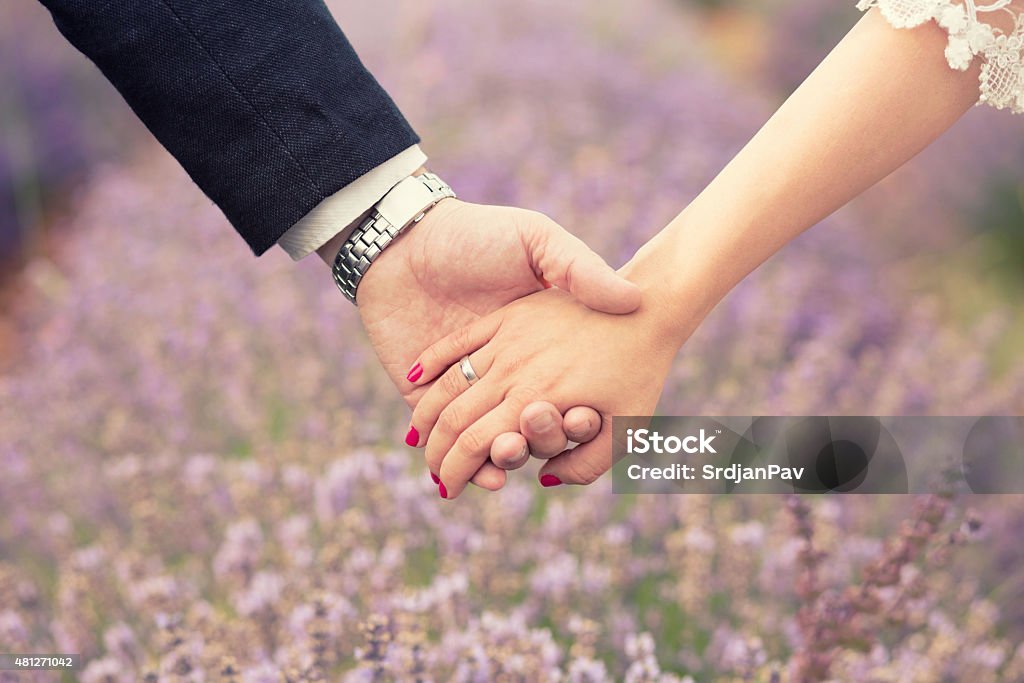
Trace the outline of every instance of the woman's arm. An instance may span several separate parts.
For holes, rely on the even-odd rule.
[[[874,9],[866,15],[702,193],[660,233],[642,248],[625,269],[645,290],[647,303],[662,311],[667,333],[685,338],[728,291],[786,243],[851,200],[921,151],[963,115],[978,99],[978,60],[966,72],[951,69],[944,55],[947,33],[933,22],[912,30],[895,30]]]

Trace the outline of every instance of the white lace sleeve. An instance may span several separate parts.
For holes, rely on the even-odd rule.
[[[1015,113],[1024,113],[1024,14],[1019,14],[1010,6],[1014,0],[992,0],[986,4],[973,0],[864,0],[859,0],[857,7],[862,10],[878,7],[883,17],[896,28],[913,28],[933,19],[950,34],[945,55],[950,66],[955,69],[966,70],[975,56],[982,57],[979,104],[985,103],[1000,109],[1009,108]],[[986,18],[994,18],[996,12],[1008,13],[1011,18],[1012,32],[1007,32],[986,22]]]

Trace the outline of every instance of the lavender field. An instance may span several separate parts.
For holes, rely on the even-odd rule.
[[[164,151],[132,134],[131,146],[115,155],[84,151],[79,182],[50,227],[59,248],[32,254],[21,274],[17,326],[26,341],[0,380],[0,652],[81,652],[87,665],[74,674],[0,674],[0,681],[211,681],[257,683],[312,681],[735,681],[1008,682],[1024,680],[1024,497],[976,497],[959,491],[929,497],[613,496],[609,480],[584,489],[541,489],[528,467],[497,494],[474,490],[450,503],[439,499],[418,453],[401,445],[408,414],[359,330],[358,318],[314,258],[295,265],[278,249],[258,261]],[[331,4],[342,27],[422,136],[433,166],[469,201],[523,205],[548,213],[618,265],[690,200],[746,141],[821,47],[810,39],[804,55],[796,42],[833,19],[826,2],[769,2],[760,8],[763,62],[754,81],[723,66],[710,11],[674,1],[386,1]],[[729,296],[681,351],[659,409],[663,414],[1023,414],[1024,328],[1010,238],[1024,150],[1024,120],[979,108],[913,163],[791,245]],[[47,72],[94,75],[23,0],[0,10],[54,46]],[[86,140],[107,140],[128,112],[100,98],[101,123],[77,119]],[[73,86],[48,88],[50,111],[73,98]],[[5,79],[33,81],[29,59]],[[45,136],[46,118],[18,118]],[[15,22],[0,22],[0,38],[13,34]],[[3,145],[17,137],[5,117]],[[43,157],[34,176],[48,177]]]

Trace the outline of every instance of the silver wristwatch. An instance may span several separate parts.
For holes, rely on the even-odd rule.
[[[408,177],[393,187],[373,208],[369,216],[359,225],[342,246],[335,259],[332,270],[335,282],[347,299],[356,305],[356,293],[360,282],[371,265],[384,249],[400,234],[423,218],[430,209],[443,199],[456,196],[452,189],[443,180],[433,173],[426,172],[420,175]]]

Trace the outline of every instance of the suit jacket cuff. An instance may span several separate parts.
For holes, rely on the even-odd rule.
[[[322,246],[346,228],[384,196],[389,190],[424,164],[427,158],[418,145],[413,145],[358,178],[321,202],[300,220],[286,231],[277,243],[295,260],[300,260]]]

